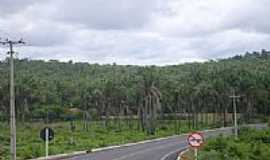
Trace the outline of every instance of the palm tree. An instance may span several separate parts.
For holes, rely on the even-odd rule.
[[[159,90],[155,85],[155,76],[153,72],[153,68],[145,68],[143,75],[143,109],[143,120],[147,129],[147,133],[152,135],[155,134],[156,128],[156,124],[158,116],[158,113],[161,109],[161,101],[160,103],[161,94]]]

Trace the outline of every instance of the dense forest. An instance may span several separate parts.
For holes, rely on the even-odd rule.
[[[162,117],[188,119],[193,127],[197,125],[198,119],[202,119],[207,122],[209,116],[204,117],[199,115],[203,113],[212,113],[214,120],[223,125],[227,125],[228,120],[226,115],[232,112],[232,101],[229,96],[234,92],[242,97],[237,102],[238,108],[238,112],[241,113],[241,120],[248,122],[255,117],[266,115],[270,116],[270,52],[263,50],[260,52],[254,52],[225,59],[213,60],[202,63],[189,63],[177,65],[165,66],[143,66],[121,65],[114,64],[110,65],[104,65],[83,63],[63,62],[52,60],[46,62],[41,60],[17,59],[15,61],[16,105],[17,118],[22,122],[27,121],[45,120],[46,116],[50,120],[59,120],[71,118],[79,118],[100,120],[104,120],[105,123],[113,117],[122,118],[140,118],[142,127],[151,126],[150,132],[154,132],[156,120]],[[9,58],[0,62],[0,120],[7,120],[9,113]]]

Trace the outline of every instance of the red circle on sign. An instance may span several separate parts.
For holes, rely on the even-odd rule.
[[[193,132],[195,133],[191,133],[188,137],[187,140],[189,145],[192,147],[197,148],[201,147],[204,142],[203,134],[199,132]]]

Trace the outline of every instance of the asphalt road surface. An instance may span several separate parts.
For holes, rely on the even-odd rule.
[[[180,135],[182,136],[178,136],[158,141],[151,142],[140,144],[135,145],[127,147],[122,147],[114,149],[107,150],[95,152],[88,154],[75,157],[66,159],[69,160],[175,160],[178,152],[184,149],[188,146],[186,139],[187,135]],[[212,136],[216,136],[222,134],[228,135],[232,134],[232,130],[231,126],[226,128],[222,128],[215,130],[204,131],[204,137],[207,138]],[[265,126],[256,125],[256,128],[262,128]]]
[[[166,160],[173,159],[175,160],[177,154],[176,153],[186,148],[188,144],[187,145],[186,139],[187,135],[183,135],[181,136],[173,137],[171,138],[158,141],[145,143],[127,147],[122,147],[114,149],[96,152],[76,157],[70,158],[67,160]],[[221,134],[227,134],[232,132],[232,128],[223,128],[225,129],[220,129],[215,131],[211,131],[205,132],[206,137],[207,136],[215,136]]]

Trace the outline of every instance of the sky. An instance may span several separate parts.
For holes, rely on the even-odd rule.
[[[22,58],[50,60],[51,59],[62,61],[84,62],[106,64],[111,64],[114,62],[118,64],[145,65],[165,65],[180,64],[186,62],[202,62],[211,59],[217,59],[229,57],[238,54],[243,54],[248,51],[259,51],[262,49],[270,50],[270,0],[75,0],[0,0],[0,37],[3,39],[8,38],[14,40],[22,38],[26,41],[26,45],[16,47],[17,57]],[[0,52],[0,59],[5,59],[7,48],[1,45]]]

